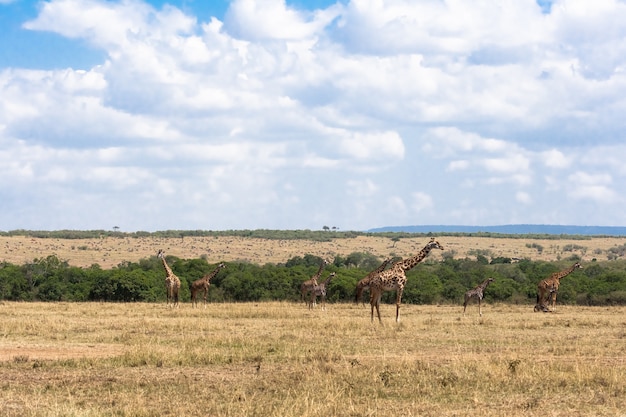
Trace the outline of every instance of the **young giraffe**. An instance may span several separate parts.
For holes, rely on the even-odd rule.
[[[178,307],[179,291],[181,283],[179,278],[176,276],[168,265],[165,258],[165,252],[162,250],[158,250],[157,257],[161,259],[164,268],[166,272],[166,276],[165,280],[167,295],[167,305],[169,306],[171,301],[173,307]]]
[[[396,262],[392,267],[376,275],[370,280],[370,286],[371,322],[374,318],[374,309],[375,307],[380,324],[382,324],[379,308],[383,292],[386,291],[396,290],[396,322],[399,322],[399,312],[403,291],[407,280],[405,271],[412,269],[427,256],[432,249],[445,249],[432,237],[430,241],[416,256]]]
[[[220,269],[225,268],[225,263],[220,263],[214,271],[193,282],[190,287],[191,293],[191,298],[192,306],[197,306],[197,295],[199,291],[203,291],[204,306],[206,309],[207,298],[208,292],[210,285],[210,280],[217,275]]]
[[[382,264],[373,271],[371,272],[365,277],[358,282],[356,288],[355,303],[358,304],[359,300],[362,299],[362,294],[364,291],[369,289],[371,279],[375,275],[383,271],[391,261],[393,259],[389,258],[384,260]]]
[[[317,281],[320,277],[325,267],[329,262],[325,259],[323,259],[317,272],[310,279],[303,282],[300,287],[301,293],[301,298],[304,302],[308,304],[306,298],[306,294],[312,290],[317,284],[318,286],[318,281]]]
[[[556,312],[556,299],[561,279],[571,273],[576,269],[581,269],[583,268],[578,261],[574,265],[562,271],[554,273],[547,278],[543,280],[538,284],[537,303],[534,308],[534,311],[552,312]],[[548,309],[545,303],[549,300],[547,299],[551,297],[551,302],[552,310]]]
[[[463,315],[465,315],[466,307],[468,303],[472,298],[476,298],[478,301],[479,315],[482,316],[481,307],[481,302],[484,296],[484,291],[489,284],[494,281],[494,278],[488,278],[475,288],[470,290],[465,293],[464,298],[464,304]]]
[[[316,299],[319,295],[322,305],[322,310],[325,310],[325,304],[327,292],[327,288],[330,281],[337,274],[333,271],[327,278],[327,279],[320,283],[314,286],[311,292],[311,301],[309,305],[310,310],[316,303]]]

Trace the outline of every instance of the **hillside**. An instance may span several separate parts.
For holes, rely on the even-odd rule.
[[[103,268],[110,268],[125,262],[133,262],[156,255],[159,249],[165,250],[167,254],[186,259],[205,257],[209,263],[236,261],[243,261],[261,265],[268,263],[283,263],[293,257],[309,254],[333,259],[336,255],[346,256],[355,252],[369,253],[380,257],[395,256],[407,257],[413,255],[423,248],[429,238],[425,236],[394,238],[372,235],[361,235],[353,237],[330,238],[325,241],[294,239],[267,239],[232,236],[211,236],[175,238],[161,237],[107,237],[87,239],[38,238],[25,236],[0,236],[0,244],[3,249],[0,260],[20,265],[35,259],[55,255],[62,260],[67,260],[70,265],[86,267],[97,263]],[[518,238],[459,236],[441,236],[437,238],[445,248],[445,252],[457,258],[474,257],[478,254],[489,257],[510,257],[552,261],[578,255],[584,262],[592,259],[605,260],[611,255],[621,254],[626,243],[626,237],[591,237],[583,239],[571,237],[555,238]],[[438,260],[443,255],[439,252],[430,256]]]
[[[509,225],[483,226],[447,225],[424,225],[402,226],[389,226],[367,230],[372,233],[391,232],[420,233],[490,233],[521,235],[531,234],[536,235],[569,235],[573,236],[577,235],[590,236],[626,236],[626,227],[612,226],[587,226],[565,225],[547,225],[525,224],[513,224]]]

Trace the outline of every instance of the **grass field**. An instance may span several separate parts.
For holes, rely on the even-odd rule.
[[[241,261],[262,265],[269,263],[284,263],[291,258],[308,254],[332,259],[337,255],[347,256],[354,252],[369,253],[382,258],[397,256],[405,258],[414,255],[422,249],[429,239],[425,237],[403,238],[396,242],[387,237],[373,236],[360,236],[353,238],[337,238],[322,242],[307,240],[276,240],[230,236],[170,238],[148,237],[104,237],[100,239],[76,239],[34,238],[23,236],[0,236],[0,260],[19,265],[52,255],[67,261],[73,266],[88,267],[96,263],[106,270],[125,262],[134,262],[154,256],[160,248],[170,255],[185,259],[204,258],[210,263]],[[442,236],[437,239],[445,248],[445,252],[456,258],[475,257],[478,252],[487,257],[507,257],[528,258],[534,261],[553,261],[577,255],[584,263],[595,258],[600,261],[608,259],[608,250],[626,245],[626,237],[596,237],[584,240],[567,238],[559,239],[505,238],[461,236]],[[441,259],[441,253],[430,254],[431,259]]]
[[[41,303],[4,302],[0,304],[0,416],[160,416],[177,415],[238,416],[553,416],[626,416],[626,308],[559,307],[555,314],[533,313],[531,306],[485,305],[480,319],[476,305],[469,306],[465,318],[461,306],[402,306],[400,325],[393,321],[395,306],[382,305],[384,326],[370,322],[368,306],[333,303],[324,311],[293,303],[210,304],[205,310],[185,304],[173,311],[163,304]]]

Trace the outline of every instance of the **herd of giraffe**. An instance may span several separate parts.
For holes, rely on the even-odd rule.
[[[400,308],[403,292],[407,281],[406,272],[414,267],[426,258],[432,249],[444,250],[443,246],[433,238],[424,247],[416,256],[394,262],[390,268],[386,269],[392,260],[388,258],[378,267],[357,283],[356,289],[355,302],[358,303],[364,291],[369,289],[370,295],[371,321],[374,322],[374,310],[376,310],[378,321],[382,324],[380,313],[380,302],[384,291],[396,291],[396,323],[400,320]],[[551,312],[556,312],[556,298],[561,279],[577,269],[582,269],[581,264],[577,262],[565,270],[554,273],[538,284],[537,298],[534,311]],[[331,280],[336,275],[333,271],[324,281],[319,281],[325,268],[329,264],[329,260],[323,259],[317,271],[312,277],[301,284],[301,300],[305,302],[310,310],[315,307],[318,296],[324,311],[328,285]],[[166,306],[179,307],[179,292],[181,281],[173,272],[167,263],[163,250],[158,250],[157,257],[161,259],[166,275],[165,282],[167,294]],[[197,296],[199,292],[203,292],[204,305],[206,309],[207,296],[211,280],[226,264],[220,263],[214,271],[195,281],[190,285],[192,306],[197,306]],[[484,292],[488,285],[493,282],[495,278],[490,277],[474,288],[469,290],[464,294],[463,315],[465,314],[468,303],[472,300],[477,300],[479,315],[482,316],[481,303],[484,297]],[[551,308],[547,307],[550,300]]]

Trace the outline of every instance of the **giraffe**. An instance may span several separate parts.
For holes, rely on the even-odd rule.
[[[376,308],[379,323],[382,324],[379,308],[383,292],[384,291],[396,290],[396,322],[399,322],[399,312],[402,296],[407,279],[405,271],[412,269],[427,256],[432,249],[445,249],[432,237],[430,241],[417,255],[410,258],[396,262],[392,267],[376,275],[370,280],[370,286],[371,322],[374,318],[374,308]]]
[[[309,303],[306,300],[306,294],[312,290],[317,284],[318,286],[318,281],[317,281],[320,277],[324,269],[329,262],[325,259],[323,259],[317,272],[308,280],[304,281],[301,285],[300,289],[301,293],[301,300],[304,300],[305,303]]]
[[[214,271],[193,282],[190,287],[191,293],[191,298],[192,306],[197,305],[197,295],[199,291],[203,291],[204,306],[206,309],[207,298],[208,292],[210,285],[210,280],[217,275],[220,269],[225,268],[225,263],[220,263]]]
[[[177,307],[179,306],[178,302],[180,285],[181,285],[180,279],[176,276],[168,265],[165,258],[165,252],[162,250],[158,250],[157,257],[161,259],[164,268],[166,272],[166,276],[165,281],[167,293],[167,305],[169,306],[171,301],[173,307]]]
[[[466,307],[468,303],[472,298],[476,298],[478,300],[479,314],[482,317],[481,306],[481,302],[484,296],[484,291],[489,284],[494,281],[494,278],[488,278],[480,284],[474,288],[466,292],[464,296],[464,304],[463,315],[465,315]]]
[[[309,309],[313,308],[316,302],[316,297],[320,296],[322,305],[322,310],[325,310],[325,304],[327,292],[327,287],[330,281],[336,274],[335,272],[332,272],[324,281],[314,286],[311,292],[311,301],[309,305]]]
[[[576,262],[570,267],[562,271],[554,273],[547,278],[541,281],[538,285],[537,302],[534,308],[534,311],[552,312],[556,312],[556,298],[560,283],[560,280],[571,273],[576,269],[583,268],[579,262]],[[551,300],[552,311],[545,305],[549,297]]]
[[[391,261],[393,259],[389,258],[384,260],[382,264],[373,271],[372,271],[365,277],[358,282],[356,288],[355,302],[357,305],[362,296],[363,291],[370,289],[369,288],[370,281],[374,275],[376,275],[384,270]]]

